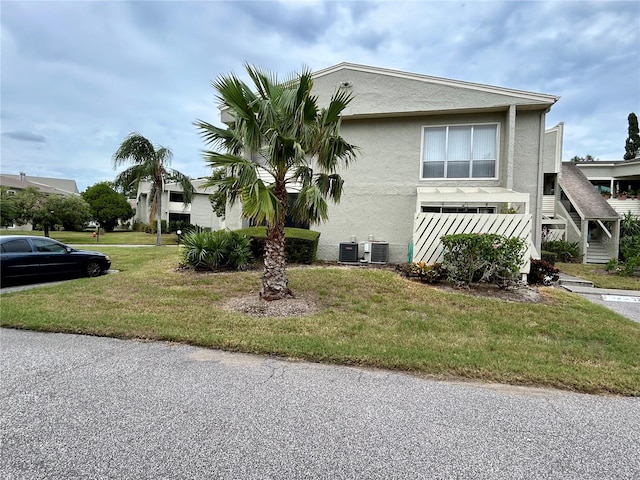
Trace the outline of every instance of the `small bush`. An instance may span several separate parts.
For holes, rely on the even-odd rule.
[[[181,251],[183,263],[199,270],[214,270],[227,269],[236,270],[246,268],[252,260],[250,244],[251,240],[245,236],[229,230],[220,230],[212,232],[202,232],[190,231],[183,235],[182,239],[183,245]]]
[[[557,254],[557,261],[569,263],[575,263],[580,261],[579,249],[577,241],[573,243],[562,240],[555,240],[542,243],[542,250]]]
[[[631,236],[625,236],[620,239],[620,256],[624,262],[621,268],[620,274],[624,276],[630,276],[635,275],[636,271],[640,268],[640,235],[635,235]]]
[[[316,261],[317,251],[320,233],[315,231],[293,228],[285,228],[285,253],[287,263],[312,264]],[[263,258],[265,249],[266,233],[266,227],[252,227],[235,231],[251,238],[251,243],[252,253],[255,258]]]
[[[539,260],[531,258],[530,263],[530,271],[528,275],[528,283],[532,285],[549,285],[559,280],[559,270],[552,264],[544,260]]]
[[[441,237],[445,250],[443,264],[448,273],[449,280],[455,284],[468,286],[472,283],[485,281],[494,283],[501,287],[512,285],[518,281],[520,274],[520,269],[524,262],[522,257],[527,247],[523,239],[506,237],[496,234],[455,234]]]
[[[145,232],[147,228],[149,228],[148,224],[135,220],[132,224],[132,231],[137,232]]]
[[[429,264],[422,262],[417,262],[415,263],[407,263],[397,266],[396,269],[404,276],[416,278],[423,282],[432,284],[441,282],[447,280],[447,274],[446,270],[441,263]]]
[[[551,264],[551,265],[555,265],[558,259],[558,257],[557,253],[543,250],[542,252],[541,250],[541,259]]]
[[[176,221],[174,220],[169,222],[168,233],[174,233],[180,230],[184,234],[190,231],[201,231],[202,229],[196,225],[191,224],[186,221]]]
[[[606,271],[612,273],[616,273],[620,271],[619,263],[617,259],[613,258],[606,263],[605,269]]]

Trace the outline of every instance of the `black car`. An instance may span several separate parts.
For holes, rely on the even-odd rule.
[[[74,276],[84,276],[95,277],[105,272],[110,268],[111,262],[109,257],[99,252],[78,250],[50,238],[38,236],[12,235],[8,236],[0,236],[0,271],[1,281],[4,286],[10,281],[21,279],[45,280],[53,277]]]

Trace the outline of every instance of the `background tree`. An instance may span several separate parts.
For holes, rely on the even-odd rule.
[[[338,173],[339,168],[355,158],[356,148],[345,141],[339,134],[341,113],[352,100],[351,94],[341,89],[335,92],[326,108],[319,108],[316,97],[312,95],[313,79],[311,72],[305,69],[282,82],[272,73],[246,64],[246,70],[253,83],[250,87],[233,74],[219,77],[213,84],[222,107],[233,117],[232,124],[223,129],[203,121],[195,122],[205,142],[215,148],[223,149],[223,153],[213,150],[205,152],[206,161],[215,170],[224,169],[224,176],[218,179],[212,178],[207,186],[214,186],[225,195],[230,203],[241,200],[243,216],[258,223],[266,222],[267,231],[264,260],[264,270],[260,295],[265,300],[281,299],[292,295],[286,275],[285,242],[284,226],[288,208],[287,186],[294,183],[301,187],[290,213],[294,219],[311,223],[327,220],[327,198],[339,202],[344,182]],[[272,176],[273,182],[266,184],[259,178],[260,168]]]
[[[209,195],[209,200],[213,210],[216,215],[224,220],[226,217],[226,210],[227,196],[225,192],[221,189],[216,189],[213,193]],[[216,169],[213,173],[209,178],[210,183],[214,183],[216,184],[224,180],[225,176],[225,169]]]
[[[570,161],[575,163],[580,162],[592,162],[598,160],[598,159],[589,154],[588,154],[584,157],[574,156]]]
[[[17,208],[17,216],[14,221],[18,225],[24,225],[28,223],[36,224],[33,220],[34,213],[41,208],[44,201],[44,194],[34,187],[28,187],[15,193],[15,204]]]
[[[49,212],[52,225],[58,225],[68,231],[82,231],[91,219],[90,205],[80,196],[71,195],[69,196],[49,195],[46,199],[43,206],[45,213]]]
[[[2,228],[12,226],[18,217],[18,208],[15,196],[15,193],[8,194],[9,189],[5,187],[0,187],[0,225]]]
[[[126,164],[133,164],[117,176],[114,184],[124,191],[129,191],[135,186],[136,190],[140,181],[148,181],[152,182],[151,196],[153,200],[151,206],[149,224],[153,223],[152,219],[156,217],[156,245],[161,246],[161,230],[162,196],[165,183],[176,182],[182,186],[184,204],[191,203],[194,193],[194,189],[189,177],[180,172],[169,167],[173,155],[170,149],[161,146],[155,147],[144,136],[134,132],[125,139],[113,156],[114,168]]]
[[[624,160],[630,160],[635,158],[640,152],[640,132],[638,123],[638,119],[635,113],[631,112],[628,117],[628,137],[625,144],[625,149]]]
[[[92,218],[106,231],[112,231],[118,224],[119,220],[125,221],[133,217],[134,212],[124,194],[119,193],[111,187],[110,182],[101,182],[87,188],[81,195],[90,206]]]

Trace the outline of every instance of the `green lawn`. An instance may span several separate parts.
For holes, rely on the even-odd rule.
[[[569,275],[588,280],[593,282],[595,287],[600,288],[631,290],[636,290],[640,291],[640,277],[626,277],[613,273],[606,272],[603,265],[580,264],[574,263],[557,263],[556,266],[560,271]]]
[[[92,231],[75,232],[73,231],[50,231],[50,237],[66,244],[82,244],[113,245],[155,245],[156,241],[156,235],[141,232],[125,231],[118,231],[101,233],[99,238],[94,238]],[[45,234],[41,231],[24,231],[1,229],[0,235],[35,235],[42,236]],[[177,234],[162,234],[162,241],[163,245],[177,245]]]
[[[120,273],[3,295],[0,322],[5,327],[180,342],[207,347],[325,362],[393,369],[445,378],[464,378],[524,385],[543,385],[584,392],[640,396],[640,325],[578,296],[556,289],[542,289],[545,301],[535,304],[516,303],[439,290],[401,278],[389,270],[378,269],[314,267],[289,269],[290,286],[297,295],[317,302],[318,312],[310,316],[287,318],[256,318],[224,309],[227,299],[257,294],[261,272],[202,274],[179,270],[177,249],[151,248],[102,247],[98,249],[109,254]]]

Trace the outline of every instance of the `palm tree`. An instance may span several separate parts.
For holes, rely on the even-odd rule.
[[[155,147],[144,137],[138,133],[134,132],[127,136],[113,156],[114,169],[123,164],[134,164],[116,176],[115,185],[125,191],[133,189],[135,191],[140,181],[150,181],[152,185],[151,192],[152,200],[149,223],[153,223],[151,218],[156,217],[156,245],[161,246],[161,228],[162,194],[165,183],[176,182],[181,185],[183,192],[183,200],[185,204],[191,203],[194,193],[194,189],[189,177],[176,170],[168,168],[173,155],[170,149],[161,146]]]
[[[246,64],[245,68],[254,85],[248,86],[234,74],[219,77],[212,85],[217,91],[221,106],[233,119],[225,129],[200,120],[195,122],[206,144],[223,151],[205,150],[205,159],[215,172],[223,168],[224,174],[212,177],[208,186],[213,186],[226,195],[230,205],[240,199],[244,217],[259,223],[266,223],[267,231],[264,260],[264,270],[260,295],[265,300],[281,299],[294,295],[288,287],[285,257],[285,217],[289,212],[294,219],[312,224],[327,220],[327,198],[339,203],[344,184],[337,170],[355,159],[357,147],[346,142],[339,134],[341,114],[353,97],[342,89],[335,92],[326,108],[319,108],[316,96],[312,95],[313,80],[312,73],[306,69],[282,82],[273,73]],[[288,187],[294,185],[300,190],[288,213]],[[273,180],[265,182],[261,173],[269,175]]]

